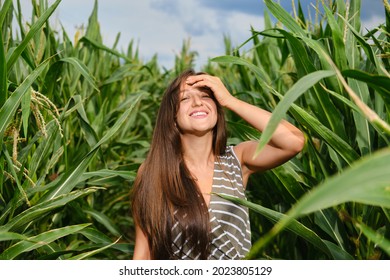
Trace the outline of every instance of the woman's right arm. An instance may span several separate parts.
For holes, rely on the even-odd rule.
[[[135,245],[133,257],[133,260],[150,260],[150,253],[148,241],[145,235],[139,226],[136,225],[136,232]]]

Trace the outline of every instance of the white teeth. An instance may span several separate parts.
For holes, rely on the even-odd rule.
[[[196,113],[192,113],[191,116],[200,116],[207,115],[207,113],[205,112],[194,112]]]

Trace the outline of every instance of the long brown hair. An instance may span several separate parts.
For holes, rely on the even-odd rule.
[[[181,143],[180,132],[176,125],[176,115],[179,108],[179,95],[182,84],[188,76],[200,74],[188,69],[173,80],[164,93],[157,118],[150,149],[147,157],[139,170],[133,187],[132,198],[132,214],[136,223],[147,237],[152,259],[174,259],[173,252],[172,227],[177,221],[182,232],[181,245],[182,249],[185,241],[188,246],[194,247],[194,255],[200,254],[200,259],[207,259],[209,252],[209,223],[208,208],[198,187],[191,175],[183,159],[183,153]],[[213,130],[213,153],[217,156],[224,154],[226,147],[226,124],[223,109],[214,97],[213,93],[209,90],[211,95],[217,106],[217,123]]]

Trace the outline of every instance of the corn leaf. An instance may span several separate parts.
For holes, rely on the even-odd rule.
[[[0,26],[0,109],[8,98],[8,88],[7,71],[5,55],[3,40],[2,36],[3,37],[1,25]]]
[[[68,259],[73,260],[80,260],[88,258],[109,248],[115,245],[119,240],[119,239],[115,242],[99,248],[98,249],[87,252],[74,256]]]
[[[119,129],[131,114],[134,108],[141,98],[142,96],[141,94],[135,101],[120,117],[116,122],[109,130],[91,150],[83,159],[68,172],[58,184],[55,188],[42,198],[43,201],[52,199],[62,194],[70,192],[79,181],[92,159],[97,152],[101,145],[108,141]]]
[[[264,130],[259,141],[255,156],[257,156],[260,152],[270,140],[279,123],[285,116],[285,115],[292,103],[319,81],[324,78],[332,76],[335,74],[333,71],[317,71],[309,74],[297,81],[288,91],[280,102],[275,109],[267,126]]]
[[[385,102],[384,104],[387,106],[389,111],[390,111],[390,79],[389,77],[380,75],[372,74],[359,70],[351,70],[353,69],[349,70],[342,71],[342,74],[347,77],[351,78],[367,83],[371,88],[375,89],[377,93],[379,93]]]
[[[271,234],[272,236],[278,232],[294,219],[298,217],[347,202],[354,202],[390,208],[390,174],[388,164],[390,161],[390,148],[383,149],[363,158],[355,163],[343,173],[328,179],[322,184],[316,187],[310,192],[305,194],[288,212],[286,217],[277,224]]]
[[[121,236],[120,230],[117,227],[107,216],[100,212],[93,209],[85,209],[84,212],[85,213],[89,215],[98,222],[106,228],[109,232],[118,237]]]
[[[45,68],[48,62],[48,60],[40,65],[32,72],[27,77],[14,92],[6,101],[0,109],[0,120],[1,118],[0,127],[0,144],[1,144],[4,133],[18,108],[23,97],[37,78],[42,72]]]
[[[0,232],[0,242],[14,240],[24,240],[28,238],[24,235],[18,233],[12,232]]]
[[[77,58],[73,57],[64,57],[66,58],[62,58],[59,62],[65,62],[71,64],[97,91],[99,91],[99,89],[94,78],[90,72],[87,67],[82,61]]]
[[[63,206],[72,201],[78,198],[95,192],[98,188],[88,188],[88,189],[76,191],[66,194],[57,197],[51,200],[42,202],[35,205],[25,210],[16,216],[12,218],[9,222],[4,225],[0,226],[0,231],[12,231],[15,229],[19,229],[23,226],[37,219],[41,219],[44,215],[49,213],[53,210]]]
[[[7,71],[9,71],[16,61],[20,56],[27,46],[30,41],[37,32],[41,32],[40,31],[42,27],[48,19],[53,13],[61,1],[62,0],[58,0],[46,10],[42,15],[31,27],[29,31],[25,36],[22,41],[18,46],[12,53],[9,58],[7,62]]]
[[[9,8],[10,8],[12,4],[12,0],[5,0],[3,4],[2,5],[0,12],[0,32],[1,34],[1,29],[3,29],[3,27],[4,21],[6,17],[8,12],[9,12]]]
[[[330,252],[327,246],[323,242],[319,236],[313,231],[302,224],[296,220],[292,220],[291,224],[286,227],[287,230],[294,233],[303,238],[325,253],[326,255],[331,256]],[[279,212],[266,208],[262,206],[248,201],[227,195],[219,194],[215,194],[225,199],[241,205],[245,206],[254,211],[261,214],[271,221],[276,223],[286,216]],[[255,252],[259,249],[255,243],[252,247],[251,252],[247,256],[249,259],[253,257]]]
[[[56,229],[44,232],[40,234],[30,238],[27,240],[23,240],[6,249],[0,256],[0,260],[1,259],[11,260],[23,253],[28,252],[43,246],[65,236],[77,233],[81,230],[90,225],[91,224],[83,224],[79,225],[68,226]]]
[[[306,32],[305,31],[295,20],[292,16],[277,3],[275,1],[269,0],[264,0],[265,3],[267,7],[273,15],[291,31],[296,35],[301,36],[307,36]]]
[[[376,246],[380,247],[381,248],[385,251],[388,256],[390,256],[390,240],[386,239],[384,235],[377,232],[376,232],[367,226],[362,223],[356,222],[355,224],[357,228],[359,228],[364,235],[370,240],[374,242],[375,242]]]
[[[322,139],[333,149],[350,165],[355,161],[360,158],[356,151],[346,142],[333,132],[325,126],[319,121],[297,105],[293,104],[290,110],[292,111],[296,119],[298,119],[300,123],[308,127],[314,134],[318,136]]]

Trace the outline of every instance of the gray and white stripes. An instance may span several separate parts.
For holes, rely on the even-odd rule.
[[[216,195],[212,195],[210,200],[209,211],[211,235],[211,253],[208,259],[242,259],[249,251],[251,247],[251,235],[249,217],[247,208],[228,201]],[[219,160],[214,163],[214,176],[213,180],[212,193],[223,194],[245,199],[245,192],[243,184],[241,166],[234,152],[233,147],[228,146],[225,155],[219,157]],[[176,241],[180,240],[181,232],[179,232],[177,226],[173,225],[172,231],[174,242],[173,247],[177,254],[181,251]],[[181,259],[196,259],[199,257],[191,255],[192,248],[188,248],[184,245],[184,253]]]

